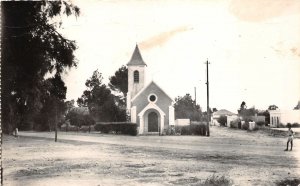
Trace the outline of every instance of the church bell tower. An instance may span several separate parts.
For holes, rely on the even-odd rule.
[[[144,87],[145,79],[145,67],[147,66],[145,62],[143,60],[137,44],[130,60],[127,64],[128,68],[128,84],[127,103],[127,109],[130,109],[131,105],[131,99]]]

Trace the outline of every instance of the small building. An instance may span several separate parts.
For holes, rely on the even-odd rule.
[[[174,113],[173,100],[156,82],[152,81],[147,85],[145,85],[145,78],[146,64],[143,59],[137,44],[130,61],[127,63],[128,69],[128,82],[127,105],[127,112],[130,116],[131,122],[136,123],[139,125],[138,134],[161,134],[168,129],[169,125],[175,125],[174,121],[175,117]]]
[[[231,112],[225,109],[220,109],[222,110],[217,111],[212,114],[212,125],[220,125],[220,122],[219,124],[218,119],[222,116],[227,116],[227,121],[230,116],[230,118],[233,117],[237,116],[237,114]],[[227,123],[228,124],[229,124],[228,120]]]
[[[282,125],[287,125],[287,123],[292,123],[290,124],[296,123],[300,124],[300,110],[282,110],[276,109],[278,110],[269,110],[270,116],[270,127],[279,127]]]

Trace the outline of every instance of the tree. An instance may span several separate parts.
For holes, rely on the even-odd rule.
[[[178,96],[179,97],[175,98],[175,104],[174,104],[176,120],[178,118],[188,118],[193,121],[200,121],[202,114],[201,109],[200,111],[200,106],[195,104],[195,102],[192,98],[190,94],[186,94],[186,95],[182,97]]]
[[[87,88],[88,89],[83,92],[83,94],[80,99],[79,97],[76,103],[80,106],[86,106],[88,107],[91,114],[97,122],[98,121],[125,121],[126,119],[126,113],[118,108],[114,97],[111,93],[110,89],[104,84],[102,82],[103,78],[101,73],[99,73],[97,69],[93,74],[91,78],[87,80],[85,84]]]
[[[258,113],[258,109],[257,111],[254,107],[252,108],[247,109],[239,110],[239,114],[242,118],[242,119],[246,121],[250,121],[254,115]]]
[[[278,106],[274,105],[270,105],[268,108],[268,110],[277,110],[278,108]]]
[[[298,101],[298,103],[294,108],[294,110],[300,110],[300,101]]]
[[[2,63],[2,67],[1,71],[2,77],[2,115],[3,131],[9,133],[17,126],[23,124],[33,122],[33,119],[43,107],[44,99],[44,94],[48,93],[43,88],[47,88],[44,77],[48,73],[53,73],[59,76],[63,73],[66,68],[70,68],[76,65],[75,59],[73,52],[76,48],[75,42],[64,38],[57,30],[62,21],[56,23],[52,21],[54,17],[57,18],[64,14],[68,16],[72,14],[79,16],[79,8],[66,1],[53,1],[49,2],[43,1],[34,1],[29,2],[1,2],[2,6],[2,25],[1,29]]]
[[[70,124],[77,127],[77,131],[81,126],[89,126],[89,132],[91,129],[91,124],[92,126],[95,122],[94,120],[89,113],[87,114],[83,112],[79,112],[78,110],[73,109],[71,110],[70,110],[66,116],[66,119],[70,121]],[[68,127],[67,125],[66,127]]]
[[[118,91],[123,93],[124,97],[126,97],[128,90],[128,71],[127,67],[123,65],[123,66],[116,71],[114,76],[112,76],[108,79],[110,80],[109,84],[108,84],[110,88],[114,91]]]
[[[67,101],[65,101],[66,114],[73,108],[76,106],[74,105],[75,103],[74,99]]]
[[[128,89],[128,71],[127,67],[123,65],[123,66],[116,71],[114,75],[109,78],[109,82],[110,81],[108,85],[109,87],[112,91],[116,91],[123,94],[121,96],[117,95],[115,95],[115,99],[119,108],[122,109],[126,109],[126,100]]]
[[[217,121],[219,122],[221,126],[226,126],[227,122],[227,116],[223,115],[221,115],[218,119]]]
[[[34,129],[39,130],[50,130],[50,131],[55,129],[57,123],[62,120],[64,114],[66,110],[66,106],[64,102],[66,95],[67,88],[59,75],[55,75],[55,76],[44,81],[45,85],[45,87],[44,91],[46,91],[47,92],[43,94],[42,102],[42,106],[43,105],[40,111],[37,115],[35,119],[36,123],[33,127]]]
[[[247,108],[246,103],[244,101],[241,103],[240,110],[243,110]]]

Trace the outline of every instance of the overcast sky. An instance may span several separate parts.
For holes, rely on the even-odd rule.
[[[75,53],[79,66],[70,70],[65,76],[67,88],[67,99],[77,99],[85,89],[85,81],[92,75],[93,71],[97,69],[102,73],[106,83],[116,70],[129,61],[134,50],[136,43],[139,45],[142,56],[147,65],[146,84],[153,80],[173,98],[189,93],[194,97],[194,87],[197,87],[197,103],[206,111],[206,71],[205,60],[209,60],[210,96],[210,106],[219,109],[227,109],[235,113],[242,101],[246,102],[248,108],[254,106],[258,109],[267,109],[269,105],[274,104],[281,109],[292,109],[300,99],[300,0],[262,0],[242,1],[238,0],[228,1],[222,0],[158,1],[148,0],[140,1],[136,0],[113,1],[80,0],[72,2],[81,8],[81,14],[79,18],[70,17],[64,20],[61,31],[68,39],[76,40],[78,47]]]

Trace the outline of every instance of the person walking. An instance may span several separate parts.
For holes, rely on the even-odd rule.
[[[290,151],[292,151],[293,145],[294,132],[293,131],[291,128],[291,125],[290,124],[286,125],[288,126],[288,135],[287,146],[285,150],[283,151],[288,151],[289,142],[290,144],[291,142],[291,146]]]

